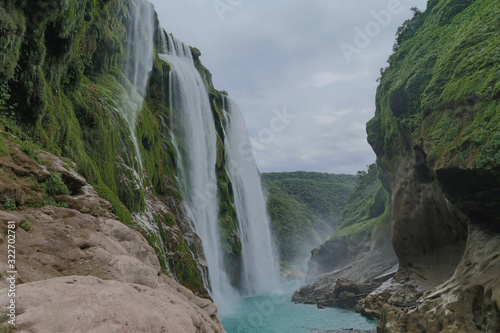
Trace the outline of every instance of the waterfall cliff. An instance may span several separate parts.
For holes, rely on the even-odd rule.
[[[224,96],[212,84],[211,75],[199,60],[200,52],[167,36],[161,27],[153,7],[147,0],[120,0],[98,1],[83,0],[70,2],[46,1],[42,2],[10,1],[0,6],[0,20],[1,42],[5,47],[0,58],[0,105],[2,130],[25,140],[26,150],[34,155],[37,149],[44,149],[67,160],[92,186],[99,196],[109,201],[113,214],[125,224],[139,230],[156,252],[163,271],[201,296],[208,297],[207,289],[217,303],[222,305],[229,299],[265,291],[263,263],[267,271],[275,271],[270,255],[262,262],[254,252],[254,244],[264,244],[268,254],[272,250],[262,197],[256,198],[260,206],[250,209],[243,204],[258,188],[246,193],[246,176],[236,175],[227,163],[234,154],[224,146],[230,143],[231,128],[226,126],[223,109]],[[28,201],[29,207],[64,203],[41,195],[36,202]],[[255,181],[257,173],[254,164],[249,164]],[[18,199],[17,207],[25,207],[25,200]]]

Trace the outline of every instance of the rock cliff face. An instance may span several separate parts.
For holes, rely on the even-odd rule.
[[[0,157],[0,194],[4,210],[0,211],[0,262],[1,270],[0,289],[8,290],[6,271],[17,270],[16,327],[21,332],[224,332],[217,315],[217,307],[209,300],[200,298],[162,272],[162,268],[155,252],[142,235],[123,224],[112,212],[112,204],[99,197],[91,185],[67,164],[55,156],[44,151],[33,151],[33,157],[20,150],[18,144],[1,140],[8,149],[8,154]],[[14,231],[16,253],[14,270],[7,265],[8,230]],[[4,305],[9,303],[7,291],[0,294],[0,303]],[[10,325],[3,316],[1,326],[8,330]],[[15,229],[8,228],[8,221],[14,221]],[[52,204],[42,204],[52,200]]]
[[[399,268],[394,278],[387,282],[358,305],[358,310],[380,319],[378,332],[498,332],[500,325],[500,262],[499,257],[500,161],[498,152],[500,147],[500,64],[498,40],[500,9],[496,1],[429,1],[426,12],[416,11],[413,19],[407,21],[399,30],[394,54],[389,58],[389,67],[383,71],[377,94],[376,116],[367,125],[369,141],[378,156],[377,162],[383,171],[382,180],[392,194],[392,243],[399,261]]]
[[[20,228],[20,242],[33,239],[19,255],[20,275],[26,285],[26,301],[37,305],[25,313],[43,308],[33,291],[43,286],[42,279],[78,275],[75,284],[89,286],[90,294],[82,292],[80,297],[87,299],[106,285],[117,290],[112,297],[116,304],[118,291],[132,291],[134,282],[148,287],[135,288],[134,299],[151,297],[151,302],[157,304],[172,296],[173,302],[192,309],[187,312],[194,323],[186,323],[203,331],[222,330],[210,301],[202,301],[168,279],[167,275],[201,297],[209,298],[203,276],[207,276],[207,267],[200,239],[194,232],[185,210],[178,184],[178,150],[172,139],[169,76],[172,67],[158,56],[164,49],[165,32],[160,26],[152,5],[146,0],[121,0],[41,1],[11,0],[0,2],[0,160],[3,172],[0,176],[0,202],[5,210],[11,209],[2,221],[12,219],[26,227],[32,224],[33,230],[25,235]],[[199,50],[191,48],[195,65],[205,82],[217,131],[217,181],[221,242],[226,254],[225,262],[235,273],[240,260],[241,244],[237,235],[233,193],[227,173],[223,131],[222,94],[214,88],[209,71],[201,63]],[[115,235],[105,235],[105,224],[118,221],[135,231],[124,249],[116,244]],[[46,283],[61,286],[59,295],[62,301],[69,279],[63,279]],[[145,320],[136,330],[160,331]],[[146,48],[152,52],[151,65],[143,54]],[[79,276],[90,276],[116,282],[110,283]],[[27,315],[20,318],[22,323],[31,325]],[[35,323],[34,331],[44,331],[43,326]],[[145,90],[143,100],[137,98],[139,90]],[[107,322],[105,328],[120,329]],[[156,260],[151,257],[151,247],[156,252]],[[160,310],[148,311],[154,317]],[[133,250],[133,242],[141,252]]]
[[[129,0],[35,1],[15,0],[0,2],[0,127],[5,133],[1,136],[7,139],[10,134],[16,135],[27,152],[40,148],[73,161],[75,170],[84,177],[97,193],[111,204],[113,213],[124,223],[138,229],[155,250],[164,271],[199,295],[208,296],[202,277],[208,272],[199,238],[193,231],[186,215],[176,178],[178,174],[178,156],[171,134],[169,95],[169,64],[159,58],[158,53],[164,52],[162,41],[165,33],[160,26],[151,4],[145,0]],[[217,177],[222,245],[227,254],[227,262],[237,267],[240,257],[241,247],[236,230],[236,220],[231,185],[225,169],[225,162],[222,105],[222,94],[213,87],[210,74],[199,60],[200,52],[193,48],[192,52],[195,63],[206,84],[218,133]],[[130,68],[131,59],[138,59],[138,71],[149,72],[143,105],[134,100],[133,85],[138,73]],[[27,194],[9,198],[21,206],[27,203],[43,204],[42,198]],[[146,67],[139,55],[146,46],[154,48],[152,69]],[[137,107],[135,121],[130,126],[126,110],[130,103]],[[64,200],[71,209],[82,206],[80,199],[56,198],[56,202]],[[136,24],[153,25],[149,35]],[[8,156],[8,150],[0,142],[1,153]]]

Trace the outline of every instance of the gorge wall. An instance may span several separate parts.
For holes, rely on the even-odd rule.
[[[86,0],[80,1],[3,1],[0,10],[0,27],[3,52],[0,61],[0,107],[3,129],[25,141],[31,149],[41,148],[74,161],[78,172],[92,184],[99,195],[111,203],[115,214],[126,224],[140,229],[159,255],[163,268],[183,284],[200,294],[207,295],[201,276],[207,272],[199,239],[193,232],[181,202],[182,198],[176,179],[178,172],[177,150],[172,141],[170,125],[169,86],[170,65],[157,56],[162,50],[163,31],[150,3],[140,0],[119,0],[103,1]],[[219,196],[220,230],[224,235],[221,243],[230,262],[237,265],[241,247],[236,230],[236,216],[229,178],[225,170],[225,160],[222,103],[222,93],[214,89],[209,72],[201,65],[199,51],[192,48],[194,62],[206,84],[217,130],[217,184]],[[137,105],[134,126],[129,126],[124,104],[137,102],[130,97],[137,84],[137,71],[146,71],[146,82],[139,82],[144,90],[144,103]],[[152,69],[141,61],[139,51],[149,43],[150,38],[153,44]],[[144,25],[150,18],[153,36],[147,36]],[[136,67],[129,65],[130,59],[138,59]]]
[[[497,1],[480,0],[462,1],[429,1],[425,12],[415,11],[415,15],[399,29],[393,55],[388,59],[389,67],[383,70],[376,100],[376,116],[367,124],[368,140],[377,155],[377,162],[382,171],[382,182],[392,194],[392,243],[399,261],[399,268],[394,278],[366,298],[359,306],[364,313],[380,319],[378,330],[382,332],[498,332],[500,328],[500,242],[500,194],[500,59],[499,55],[500,7]]]
[[[309,267],[307,285],[296,291],[292,300],[298,302],[352,308],[379,321],[377,332],[498,332],[500,328],[500,231],[499,227],[500,199],[500,59],[499,55],[500,9],[498,2],[484,0],[464,1],[430,0],[424,13],[414,8],[414,17],[399,27],[393,55],[388,60],[389,66],[382,70],[376,97],[376,115],[367,125],[368,140],[376,154],[380,189],[378,193],[365,186],[364,192],[357,186],[359,201],[350,200],[339,226],[330,240],[312,251]],[[370,226],[364,237],[356,237],[356,230],[363,226],[364,216],[352,212],[368,212],[379,211],[378,231]],[[383,202],[380,211],[376,201]],[[371,170],[372,178],[377,170]]]

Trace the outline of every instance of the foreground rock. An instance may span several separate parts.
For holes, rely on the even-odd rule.
[[[140,233],[124,225],[111,211],[111,204],[98,196],[93,187],[55,156],[46,153],[40,154],[40,159],[46,163],[41,165],[9,142],[10,155],[0,157],[0,200],[8,210],[0,210],[0,304],[5,307],[8,303],[6,272],[14,269],[7,267],[8,230],[14,230],[15,236],[17,282],[16,299],[17,309],[16,326],[18,332],[173,332],[224,332],[217,314],[217,308],[210,300],[198,297],[165,274],[154,250]],[[69,208],[44,205],[40,187],[35,180],[44,181],[56,173],[62,175],[61,179],[70,190],[69,194],[54,197],[58,204]],[[2,321],[0,329],[9,329],[8,322]],[[8,229],[8,221],[13,221],[15,229]],[[32,206],[43,205],[39,208],[27,207],[27,202]]]
[[[131,332],[170,332],[175,333],[186,332],[218,332],[223,331],[201,306],[196,306],[169,284],[162,284],[153,289],[143,285],[121,282],[114,280],[103,280],[95,277],[85,276],[69,276],[23,284],[18,287],[18,315],[16,321],[20,332]],[[210,307],[211,302],[206,300],[205,307]]]
[[[7,221],[16,221],[16,266],[18,273],[18,309],[17,326],[21,332],[183,332],[224,332],[216,313],[216,307],[211,301],[194,296],[192,292],[173,281],[162,272],[155,253],[142,236],[114,219],[96,217],[70,209],[47,206],[40,209],[29,209],[13,212],[0,211],[0,221],[2,229],[2,243],[7,244],[5,239]],[[0,304],[8,304],[6,289],[0,292]],[[30,222],[31,230],[27,231],[18,226],[23,222]],[[7,265],[2,258],[7,258],[6,247],[1,246],[2,265]],[[1,280],[6,288],[5,274],[3,270]]]
[[[422,286],[424,281],[409,278],[398,273],[395,278],[387,282],[358,305],[358,310],[371,317],[381,319],[379,327],[383,332],[486,332],[494,333],[500,331],[500,312],[498,304],[500,304],[500,235],[493,235],[488,231],[471,226],[468,242],[463,258],[453,274],[449,279],[433,288],[426,290]]]

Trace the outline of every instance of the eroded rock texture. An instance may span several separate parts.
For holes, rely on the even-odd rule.
[[[414,18],[407,21],[399,31],[394,53],[389,60],[390,65],[383,73],[377,93],[377,108],[375,117],[367,125],[369,141],[377,155],[377,162],[383,171],[382,178],[392,194],[392,242],[399,261],[399,268],[394,278],[384,284],[358,304],[358,311],[379,319],[378,332],[498,332],[500,325],[499,300],[500,286],[500,214],[500,161],[499,157],[500,99],[498,80],[499,67],[493,43],[499,30],[498,20],[500,9],[495,1],[477,0],[461,2],[432,1],[424,13],[416,12]]]
[[[0,305],[8,304],[6,272],[14,270],[7,266],[8,221],[15,221],[15,235],[17,283],[16,300],[17,309],[16,326],[20,332],[224,332],[217,315],[217,308],[210,300],[198,297],[166,275],[154,250],[140,233],[123,224],[112,212],[111,204],[98,196],[95,190],[68,165],[53,155],[43,152],[39,154],[41,164],[9,142],[10,154],[0,158],[0,200],[4,203],[0,215]],[[47,180],[55,174],[61,174],[62,183],[57,186],[70,189],[69,193],[54,196],[58,206],[68,206],[68,208],[44,204],[38,181]],[[9,324],[4,321],[1,327],[7,329]]]

